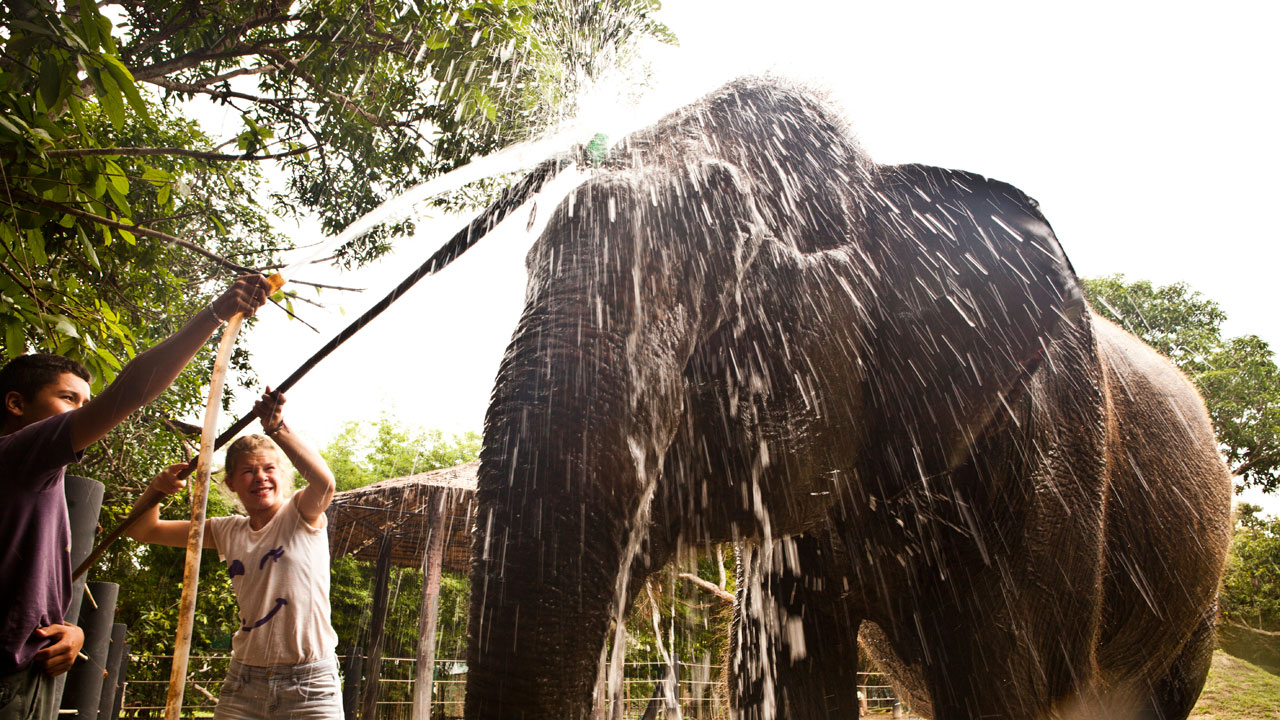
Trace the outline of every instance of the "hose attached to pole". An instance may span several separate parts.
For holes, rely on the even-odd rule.
[[[539,191],[548,182],[574,161],[574,154],[564,153],[544,161],[519,182],[503,190],[498,200],[472,220],[376,304],[351,323],[315,353],[286,379],[274,387],[281,392],[286,392],[312,368],[386,309],[421,279],[442,269],[470,248],[511,213]],[[163,494],[148,488],[136,501],[133,509],[112,532],[105,536],[74,572],[73,578],[78,578],[96,563],[110,546],[152,508],[166,498]],[[220,448],[252,422],[254,415],[248,414],[238,420],[218,437],[210,452],[202,444],[198,461],[203,462],[207,454]],[[187,477],[194,466],[190,464],[178,477]]]

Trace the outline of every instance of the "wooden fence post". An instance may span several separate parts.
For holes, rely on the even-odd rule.
[[[411,718],[415,720],[429,720],[431,707],[436,638],[446,522],[446,505],[447,491],[434,487],[430,492],[427,505],[429,509],[423,559],[423,584],[420,609],[419,628]]]
[[[385,638],[385,625],[387,612],[391,553],[392,544],[390,534],[386,534],[382,539],[375,571],[375,584],[372,613],[370,624],[370,639],[365,664],[365,681],[361,690],[361,720],[374,720],[380,690],[379,685],[380,666]]]

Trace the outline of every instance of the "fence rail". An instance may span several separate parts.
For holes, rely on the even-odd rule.
[[[722,720],[728,717],[727,701],[720,681],[720,668],[706,664],[679,662],[677,697],[683,718],[690,720]],[[226,655],[191,656],[183,717],[207,718],[212,716],[230,657]],[[379,678],[380,698],[376,707],[376,718],[363,720],[409,720],[411,712],[415,658],[384,657]],[[623,693],[623,716],[629,720],[642,718],[651,701],[662,692],[660,684],[667,670],[666,663],[628,663],[624,668]],[[462,717],[465,688],[465,663],[456,659],[440,659],[435,662],[435,678],[432,685],[432,720],[452,720]],[[144,719],[163,717],[167,679],[127,680],[121,717]],[[888,717],[906,717],[883,674],[859,672],[859,689],[866,699],[868,713]],[[166,679],[172,658],[166,655],[136,655],[130,657],[130,675]],[[346,669],[346,657],[339,656],[339,667]]]

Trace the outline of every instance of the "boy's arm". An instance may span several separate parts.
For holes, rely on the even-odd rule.
[[[186,547],[190,526],[190,520],[162,520],[159,516],[159,502],[151,506],[125,533],[129,537],[144,542],[175,547]],[[170,466],[155,477],[150,484],[150,489],[170,496],[186,486],[186,480],[179,477],[179,473],[186,468],[186,463],[178,463]],[[205,532],[203,544],[205,549],[217,549],[213,533]]]
[[[293,465],[307,482],[305,487],[297,491],[294,502],[299,513],[306,522],[314,527],[319,527],[319,521],[330,504],[335,490],[335,479],[321,455],[299,436],[291,431],[283,420],[282,408],[286,400],[282,393],[268,389],[255,405],[254,411],[261,420],[265,433],[279,445]]]
[[[122,369],[115,381],[100,394],[75,411],[71,421],[71,438],[74,449],[78,452],[104,436],[133,412],[153,400],[172,383],[220,324],[237,313],[251,315],[264,304],[270,291],[267,278],[257,275],[247,275],[237,279],[227,291],[207,307],[197,313],[177,332],[157,345],[138,355]]]

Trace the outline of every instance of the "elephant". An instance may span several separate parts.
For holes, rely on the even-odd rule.
[[[1218,589],[1231,532],[1231,485],[1203,402],[1191,383],[1164,358],[1089,308],[1075,272],[1035,201],[1011,185],[971,173],[916,164],[877,165],[862,152],[838,109],[818,92],[778,77],[739,79],[623,140],[555,210],[528,255],[525,307],[500,367],[485,420],[473,538],[466,718],[579,720],[595,716],[605,647],[645,579],[682,551],[734,540],[742,546],[729,665],[733,717],[754,720],[858,717],[857,650],[860,636],[917,713],[934,718],[1186,718],[1202,688],[1213,648]]]

